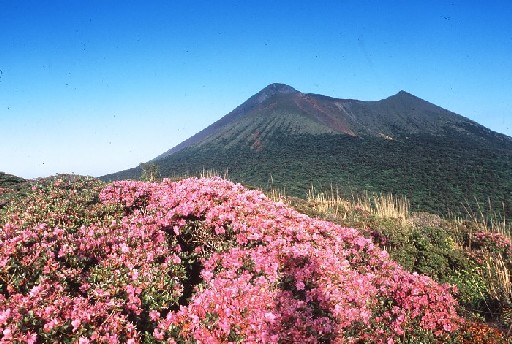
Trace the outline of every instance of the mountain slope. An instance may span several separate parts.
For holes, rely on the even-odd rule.
[[[475,128],[485,132],[485,128],[470,120],[421,99],[404,91],[380,101],[364,101],[345,99],[337,99],[315,94],[304,94],[287,85],[281,84],[271,84],[250,98],[230,113],[198,133],[153,160],[159,160],[188,147],[204,145],[223,139],[229,140],[231,144],[246,140],[253,142],[271,134],[275,128],[292,134],[303,133],[321,134],[326,133],[340,133],[355,136],[378,136],[390,138],[411,134],[423,134],[442,135],[449,134],[453,130],[470,134]]]
[[[233,123],[246,116],[248,112],[260,110],[259,106],[268,99],[279,94],[290,94],[299,93],[295,89],[287,85],[281,84],[272,84],[250,98],[231,112],[203,130],[154,159],[157,160],[165,157],[183,149],[194,145],[201,142],[201,141],[221,132],[224,128],[228,127]]]
[[[475,122],[430,103],[403,91],[380,101],[364,101],[349,99],[339,99],[313,94],[304,94],[284,84],[272,84],[263,89],[227,115],[177,146],[151,161],[159,166],[162,176],[193,174],[205,168],[213,168],[221,171],[228,170],[231,179],[259,187],[268,187],[270,182],[275,187],[285,188],[288,194],[304,197],[311,184],[320,187],[327,187],[331,184],[339,185],[347,196],[366,190],[374,192],[391,192],[408,196],[414,209],[445,213],[449,211],[462,215],[467,207],[477,207],[476,201],[491,201],[512,211],[512,138],[491,131]],[[102,177],[107,180],[141,177],[139,167]]]
[[[2,172],[0,172],[0,188],[15,188],[25,181],[24,179],[13,175]]]

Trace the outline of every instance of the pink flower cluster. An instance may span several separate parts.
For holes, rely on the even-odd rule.
[[[133,211],[130,216],[123,216],[118,207],[90,208],[89,221],[96,218],[99,222],[76,227],[77,217],[84,209],[78,209],[84,204],[73,199],[76,189],[66,190],[67,186],[51,185],[50,190],[34,188],[34,198],[38,203],[29,205],[10,216],[10,221],[0,229],[0,330],[0,343],[23,342],[55,342],[70,343],[107,342],[111,343],[137,341],[141,338],[138,322],[148,316],[148,310],[162,311],[177,305],[183,289],[181,282],[185,279],[184,267],[173,262],[173,247],[177,244],[176,239],[169,237],[151,217],[140,216],[140,210]],[[33,219],[42,219],[60,223],[61,227],[50,227],[43,223],[33,225]]]
[[[201,275],[204,281],[188,305],[162,319],[154,335],[160,339],[176,336],[184,338],[192,337],[201,342],[226,342],[239,339],[248,342],[313,342],[332,339],[380,341],[399,337],[417,327],[440,335],[455,330],[459,321],[455,311],[455,302],[448,287],[438,285],[429,278],[406,272],[389,259],[385,251],[379,249],[353,229],[341,228],[330,223],[312,219],[281,204],[270,201],[259,191],[247,191],[242,187],[221,179],[190,179],[175,183],[165,182],[155,186],[149,198],[147,210],[160,220],[160,226],[173,228],[179,234],[181,220],[190,218],[201,219],[201,230],[214,232],[220,235],[228,233],[236,239],[237,245],[204,259]],[[127,194],[133,186],[123,181],[103,191],[101,199],[119,201],[119,195]]]
[[[479,247],[484,247],[494,249],[501,251],[502,250],[509,255],[512,255],[512,243],[509,238],[505,235],[497,232],[477,232],[473,234],[472,241],[473,239],[472,245]]]
[[[214,343],[234,342],[275,343],[361,342],[390,343],[427,332],[441,340],[454,333],[462,321],[456,312],[456,303],[449,286],[439,285],[426,276],[409,273],[389,259],[388,255],[354,229],[344,228],[300,214],[281,203],[271,201],[258,191],[249,191],[241,186],[219,178],[203,179],[192,178],[176,182],[149,183],[126,181],[112,183],[101,191],[100,198],[105,207],[122,204],[124,208],[119,216],[105,214],[104,221],[75,228],[49,228],[42,224],[27,229],[8,222],[0,232],[0,239],[4,244],[0,249],[0,342],[42,340],[85,343],[94,342],[152,341]],[[199,281],[193,284],[187,266],[199,269]],[[189,298],[184,300],[186,288],[194,288]]]

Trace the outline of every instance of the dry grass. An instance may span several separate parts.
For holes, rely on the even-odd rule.
[[[220,177],[224,179],[228,179],[229,177],[229,173],[228,169],[221,173],[215,169],[207,169],[203,168],[199,175],[200,178],[205,178]]]
[[[329,192],[320,192],[315,189],[313,184],[308,191],[307,198],[308,202],[312,203],[315,210],[321,213],[332,213],[336,216],[338,216],[342,213],[344,215],[340,217],[345,217],[347,212],[352,208],[351,203],[341,197],[337,188],[336,189],[331,185]]]
[[[509,270],[501,253],[495,254],[487,253],[484,255],[485,263],[481,272],[483,277],[489,285],[488,291],[491,298],[499,302],[503,305],[508,305],[512,304],[512,284],[511,273]]]
[[[390,193],[388,194],[370,194],[366,192],[365,194],[354,199],[353,203],[357,206],[362,208],[381,218],[393,218],[405,221],[409,219],[410,215],[410,204],[408,200],[405,196],[397,196]]]
[[[487,286],[487,290],[489,297],[500,305],[501,312],[512,305],[512,274],[510,270],[510,257],[504,257],[502,252],[498,251],[483,249],[473,246],[473,234],[477,232],[496,233],[511,241],[512,241],[511,226],[506,220],[504,205],[502,205],[502,209],[495,209],[489,200],[484,210],[484,205],[476,201],[477,209],[472,209],[468,203],[465,207],[467,216],[473,226],[470,226],[468,251],[472,254],[476,255],[480,254],[483,259],[483,262],[479,271]],[[458,224],[463,224],[463,220],[457,219]],[[492,214],[487,216],[483,214]],[[509,330],[512,329],[512,325]]]
[[[338,189],[334,189],[332,184],[330,190],[326,192],[319,192],[312,186],[308,192],[308,201],[311,202],[316,210],[323,213],[333,213],[337,216],[345,217],[348,212],[356,210],[361,210],[366,211],[378,217],[385,218],[393,218],[405,221],[409,219],[410,215],[410,204],[406,197],[398,196],[391,194],[372,194],[366,193],[360,196],[353,196],[351,202],[341,197]]]
[[[265,193],[267,197],[268,197],[275,202],[281,202],[286,203],[287,200],[286,191],[285,189],[271,188],[270,191],[266,192]]]
[[[500,209],[494,208],[490,200],[487,201],[487,209],[484,209],[484,205],[475,199],[477,209],[472,209],[468,201],[464,207],[468,217],[476,226],[481,231],[493,233],[499,233],[510,238],[512,237],[510,224],[508,224],[506,220],[504,203]],[[483,214],[492,214],[487,216]]]
[[[457,216],[450,216],[451,221],[457,225],[456,228],[459,240],[463,240],[463,236],[461,236],[460,228],[468,227],[462,231],[467,231],[469,241],[468,246],[469,251],[473,251],[473,243],[474,233],[478,232],[495,233],[499,233],[512,241],[512,227],[506,220],[504,205],[502,203],[502,209],[498,209],[494,208],[488,199],[487,206],[488,209],[484,209],[483,203],[478,202],[475,198],[476,208],[475,210],[467,201],[464,206],[466,213],[466,218],[462,218]],[[457,244],[464,245],[464,241],[461,241]],[[467,227],[468,220],[471,225]]]

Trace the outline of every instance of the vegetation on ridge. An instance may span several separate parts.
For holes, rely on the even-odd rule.
[[[450,214],[464,217],[478,209],[478,204],[490,202],[501,209],[510,221],[512,214],[512,151],[502,150],[497,147],[470,141],[458,136],[451,137],[411,136],[407,139],[389,141],[381,138],[360,138],[337,134],[311,135],[291,135],[275,131],[270,142],[261,138],[261,151],[255,151],[250,144],[226,148],[220,144],[198,149],[192,148],[175,153],[167,159],[155,162],[162,176],[195,175],[207,167],[221,171],[229,170],[229,179],[266,190],[271,182],[275,188],[286,189],[287,195],[305,198],[310,185],[323,189],[332,184],[339,187],[341,195],[348,199],[352,194],[375,193],[389,193],[406,196],[410,200],[411,210],[430,212],[445,216]],[[140,171],[134,170],[127,174],[120,174],[124,178],[140,178]]]
[[[152,161],[164,177],[187,174],[195,175],[204,169],[228,170],[232,180],[264,189],[272,182],[279,189],[286,189],[288,194],[305,198],[309,186],[324,187],[333,184],[339,186],[345,197],[366,192],[389,193],[407,196],[414,211],[426,211],[446,216],[449,211],[458,216],[464,216],[478,208],[478,204],[490,202],[501,208],[508,219],[512,219],[512,138],[496,133],[470,120],[402,91],[395,95],[379,101],[363,101],[331,98],[319,95],[301,93],[285,85],[275,84],[268,86],[231,112],[203,130]],[[141,167],[103,176],[102,180],[139,179],[142,173]]]
[[[25,181],[25,180],[19,177],[17,177],[13,175],[2,172],[0,172],[0,188],[4,189],[11,188],[16,188]]]

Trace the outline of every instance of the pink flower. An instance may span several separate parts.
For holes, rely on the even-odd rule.
[[[42,285],[36,285],[38,286],[34,286],[31,290],[29,294],[31,297],[35,297],[37,294],[38,296],[38,294],[42,287],[40,286]]]
[[[51,321],[47,323],[43,326],[44,332],[48,333],[49,332],[57,325],[57,320],[53,319]]]
[[[273,323],[275,321],[276,317],[272,312],[266,312],[264,315],[265,319],[270,322]]]
[[[132,269],[131,274],[131,276],[132,280],[136,280],[138,278],[139,274],[138,270],[136,269]]]
[[[164,338],[163,333],[159,330],[161,329],[155,328],[153,332],[153,337],[154,335],[155,339],[159,340],[163,340]]]
[[[7,328],[3,330],[3,338],[4,340],[8,340],[13,339],[12,336],[12,330],[9,328]]]
[[[160,313],[158,311],[154,310],[153,310],[149,312],[149,314],[150,318],[154,321],[157,321],[160,317]]]
[[[77,330],[81,323],[81,320],[79,319],[73,319],[71,323],[73,327],[73,332],[75,332]]]
[[[155,340],[173,342],[169,337],[177,336],[207,343],[224,342],[230,333],[246,342],[277,342],[280,338],[299,343],[328,341],[337,342],[395,342],[402,333],[406,339],[410,332],[426,330],[440,336],[457,329],[459,321],[450,288],[438,284],[426,276],[409,273],[389,259],[389,255],[364,238],[357,230],[310,218],[280,203],[274,203],[258,191],[248,191],[241,186],[219,178],[205,179],[190,178],[178,182],[148,183],[132,181],[115,182],[104,187],[99,197],[103,204],[95,204],[79,229],[70,231],[66,221],[79,215],[72,206],[82,191],[51,207],[55,213],[40,211],[42,200],[24,206],[0,232],[0,263],[7,265],[14,256],[25,271],[33,268],[41,278],[28,295],[20,293],[17,285],[7,285],[7,295],[0,294],[0,327],[6,341],[30,338],[27,334],[20,334],[21,315],[18,309],[32,309],[45,325],[35,330],[40,337],[46,330],[49,342],[57,340],[55,327],[70,319],[73,328],[64,327],[57,333],[71,339],[83,334],[79,326],[102,324],[89,338],[80,337],[78,343],[101,342],[116,343],[120,337],[135,343],[146,328],[132,318],[149,312]],[[187,284],[187,269],[179,256],[185,257],[200,268],[201,283],[195,287],[186,306],[177,307]],[[41,223],[29,224],[37,210],[49,218],[44,223],[65,223],[60,230]],[[80,292],[69,292],[67,280],[78,281]],[[172,309],[162,318],[158,310],[166,308]],[[83,266],[88,266],[87,273],[83,273]]]
[[[6,321],[9,317],[11,313],[11,309],[9,307],[8,309],[1,311],[0,312],[0,325],[2,325],[6,323]]]
[[[124,254],[125,253],[129,252],[129,247],[125,244],[123,243],[121,246],[121,250]]]
[[[27,335],[27,344],[33,344],[37,342],[37,334],[29,332]]]
[[[176,264],[180,264],[181,262],[181,260],[179,256],[175,255],[173,255],[172,258],[172,262]]]

